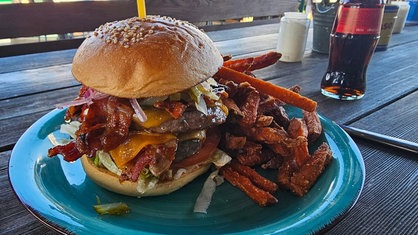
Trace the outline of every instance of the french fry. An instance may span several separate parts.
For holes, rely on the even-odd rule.
[[[244,59],[229,60],[225,61],[223,65],[234,70],[242,72],[249,72],[269,66],[277,62],[281,57],[281,53],[275,52],[270,52],[256,57],[242,58]]]
[[[262,176],[252,168],[249,167],[241,164],[237,161],[232,160],[230,164],[231,164],[232,168],[238,172],[238,173],[247,177],[258,187],[272,194],[276,192],[278,188],[277,184]]]
[[[308,98],[301,95],[290,90],[273,84],[260,79],[255,78],[245,74],[226,67],[222,66],[215,75],[215,78],[219,79],[221,78],[225,79],[230,80],[237,83],[248,82],[259,91],[272,96],[281,100],[286,103],[300,108],[307,111],[312,112],[316,110],[317,104],[316,102]]]
[[[268,192],[264,190],[259,188],[253,184],[249,178],[240,174],[236,171],[229,165],[225,165],[220,169],[221,173],[225,178],[229,182],[233,185],[238,188],[245,193],[254,201],[260,206],[264,207],[275,204],[279,201],[275,197]]]

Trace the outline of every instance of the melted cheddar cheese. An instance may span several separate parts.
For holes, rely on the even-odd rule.
[[[154,134],[143,132],[137,133],[131,134],[125,142],[114,149],[110,150],[109,152],[112,158],[115,163],[120,169],[131,160],[135,158],[142,149],[148,145],[153,145],[162,144],[167,142],[176,138],[173,134]]]
[[[147,120],[144,122],[139,121],[138,117],[135,116],[137,115],[134,115],[133,121],[140,126],[144,128],[148,128],[155,127],[159,126],[166,121],[167,121],[173,117],[167,111],[150,107],[152,108],[143,108],[143,110],[147,117]]]

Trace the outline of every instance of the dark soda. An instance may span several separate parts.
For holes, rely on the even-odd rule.
[[[353,0],[341,0],[330,37],[330,45],[329,62],[327,70],[322,79],[321,86],[321,92],[325,95],[334,98],[344,100],[355,100],[363,97],[366,89],[366,71],[375,49],[378,42],[383,14],[384,2],[380,0],[355,1]]]

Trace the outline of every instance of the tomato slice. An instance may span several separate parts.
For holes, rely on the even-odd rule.
[[[199,163],[205,162],[213,155],[216,150],[221,138],[219,130],[215,128],[214,128],[207,130],[207,134],[205,142],[203,144],[202,148],[196,153],[178,162],[173,163],[172,168],[183,168],[198,164]]]

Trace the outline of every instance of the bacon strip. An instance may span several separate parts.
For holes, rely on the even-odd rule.
[[[63,159],[68,162],[72,162],[75,161],[80,158],[83,154],[79,152],[74,141],[72,141],[65,145],[59,145],[49,149],[48,151],[48,155],[49,157],[54,156],[59,154],[63,155]]]
[[[107,151],[116,147],[126,140],[129,132],[129,128],[132,120],[133,110],[129,103],[125,100],[110,96],[99,100],[93,100],[91,104],[88,107],[88,113],[83,117],[82,124],[76,133],[76,140],[62,147],[57,146],[49,150],[48,156],[51,157],[61,153],[64,157],[64,160],[69,161],[75,161],[83,155],[93,156],[97,150],[102,150]]]
[[[127,172],[123,172],[120,178],[120,181],[127,180],[131,180],[129,181],[135,182],[137,181],[142,170],[153,161],[153,153],[152,148],[151,150],[149,145],[149,147],[141,151],[139,155],[134,159],[134,163],[133,167],[128,167],[129,171]]]
[[[165,100],[167,101],[162,101],[154,103],[154,107],[156,108],[163,109],[169,113],[175,119],[176,119],[180,118],[183,114],[187,107],[186,105],[181,102],[177,101],[169,101]]]

